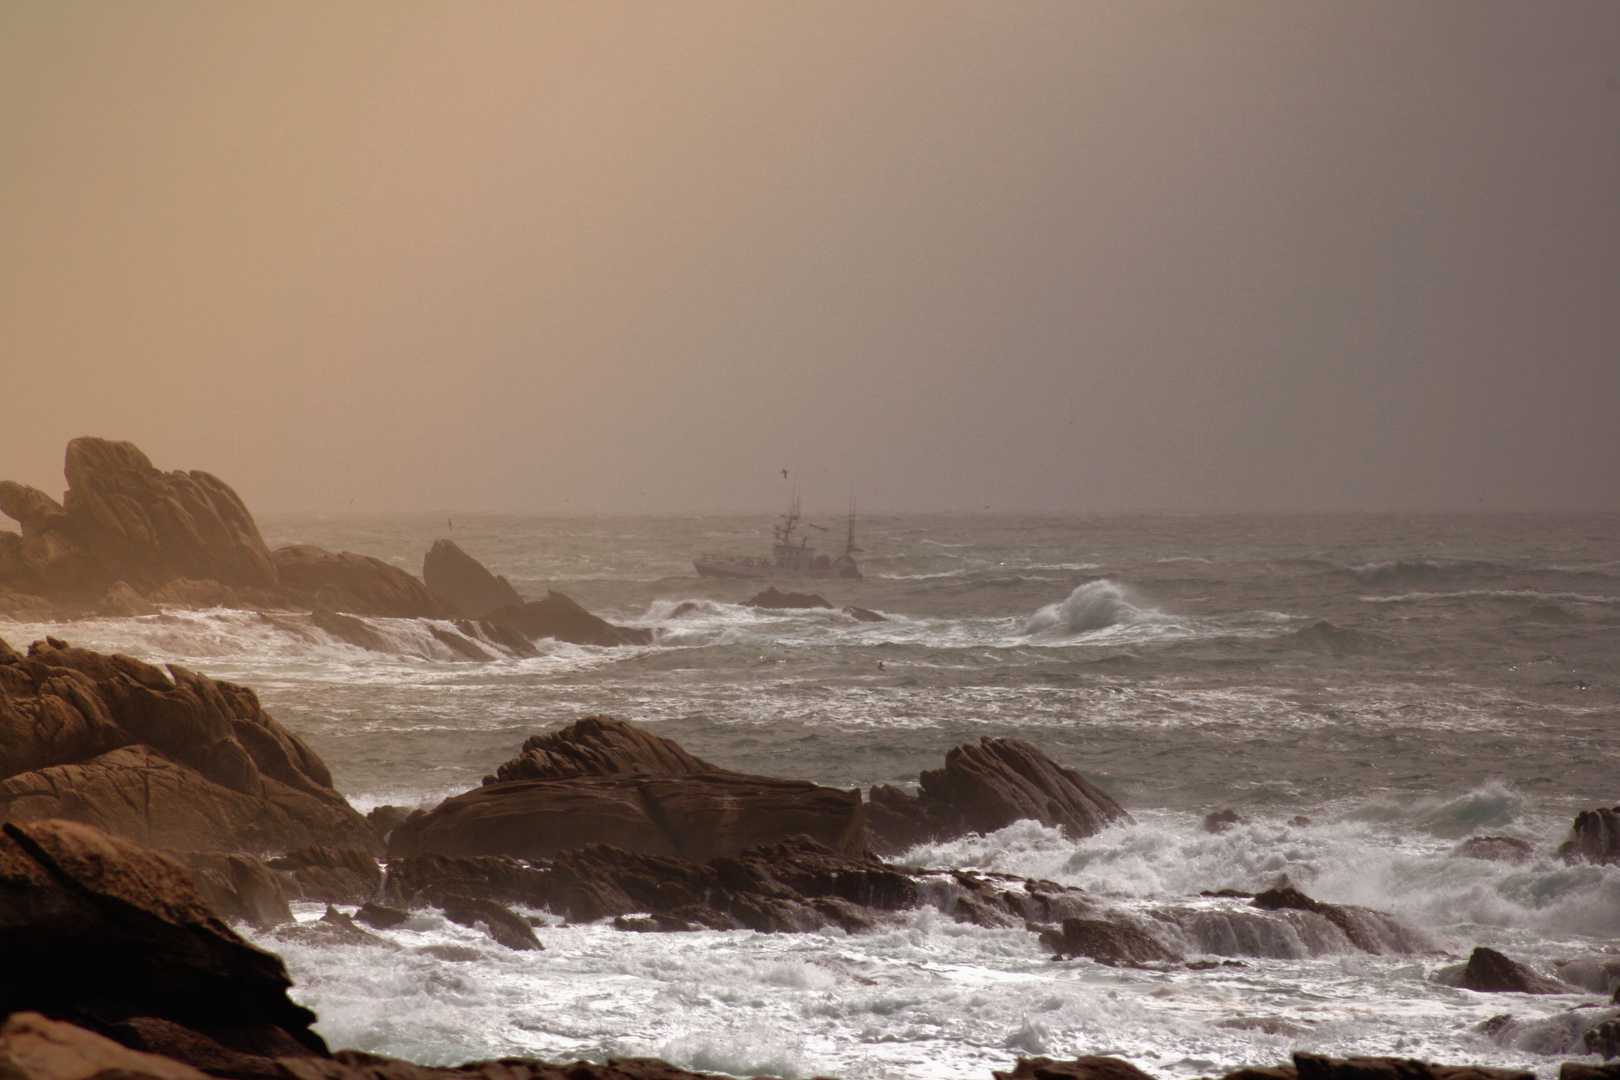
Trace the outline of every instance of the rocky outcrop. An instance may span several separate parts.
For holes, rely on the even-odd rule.
[[[431,593],[419,579],[374,557],[348,552],[335,553],[309,545],[292,545],[276,549],[271,555],[284,594],[298,606],[354,614],[386,617],[452,619],[462,614],[455,607]]]
[[[1460,975],[1457,985],[1464,989],[1492,993],[1562,994],[1572,992],[1574,988],[1538,973],[1526,965],[1486,947],[1475,947]]]
[[[652,638],[651,630],[613,625],[592,614],[564,594],[549,590],[545,598],[517,606],[503,607],[486,615],[487,621],[517,632],[532,640],[549,638],[580,645],[610,646],[651,644]]]
[[[590,844],[607,844],[634,851],[703,861],[803,833],[838,851],[859,855],[867,846],[859,789],[842,791],[804,782],[716,771],[672,776],[638,774],[497,782],[455,797],[393,829],[387,845],[391,858],[426,852],[450,855],[506,855],[527,859],[549,859],[566,850]]]
[[[1118,1057],[1088,1055],[1067,1061],[1055,1061],[1047,1057],[1019,1058],[1011,1072],[996,1071],[992,1073],[994,1080],[1153,1080],[1148,1074]]]
[[[781,592],[773,585],[745,602],[747,606],[765,609],[795,609],[832,608],[832,604],[817,594]]]
[[[1063,829],[1072,838],[1092,835],[1112,822],[1132,820],[1113,799],[1072,770],[1057,765],[1030,744],[1017,739],[983,737],[978,745],[965,744],[948,751],[943,769],[922,772],[918,796],[910,796],[889,785],[872,788],[867,822],[877,852],[895,854],[919,843],[976,832],[988,833],[1025,818]]]
[[[287,999],[288,977],[279,959],[248,944],[222,923],[197,893],[185,868],[159,853],[89,827],[67,821],[6,824],[0,840],[0,971],[30,973],[30,977],[0,979],[0,1015],[32,1010],[112,1034],[113,1026],[150,1017],[204,1033],[215,1042],[244,1051],[278,1056],[323,1054],[326,1047],[309,1028],[315,1015]]]
[[[844,614],[859,622],[885,622],[889,621],[886,616],[871,610],[853,605],[847,605],[841,609]]]
[[[587,716],[559,731],[530,737],[523,745],[519,756],[500,765],[493,778],[500,781],[561,779],[577,777],[640,774],[675,776],[716,771],[717,767],[690,754],[672,740],[656,736],[606,715]]]
[[[1178,962],[1183,959],[1146,932],[1121,921],[1096,918],[1067,917],[1063,920],[1061,927],[1041,933],[1040,940],[1059,959],[1084,956],[1109,965],[1138,965],[1149,962]]]
[[[332,787],[328,769],[308,747],[263,711],[253,691],[169,665],[168,673],[129,657],[95,653],[49,637],[22,656],[0,640],[0,820],[19,822],[57,817],[72,819],[154,846],[191,850],[284,850],[323,841],[346,843],[371,851],[381,847],[374,830]]]
[[[291,878],[292,895],[297,898],[327,903],[363,904],[374,899],[381,890],[383,879],[382,869],[370,853],[353,847],[309,846],[269,860],[266,866]]]
[[[503,607],[521,607],[525,602],[504,576],[495,575],[449,539],[437,539],[423,558],[422,580],[430,591],[468,616],[481,618]]]
[[[69,485],[61,505],[44,492],[9,481],[0,483],[0,511],[22,523],[21,539],[0,546],[0,589],[93,597],[120,581],[142,588],[160,585],[175,578],[212,579],[243,589],[275,590],[277,573],[251,515],[233,489],[205,471],[160,473],[133,443],[83,437],[68,443],[64,470]]]
[[[1612,808],[1599,808],[1580,812],[1573,821],[1570,839],[1560,846],[1557,853],[1560,858],[1569,863],[1584,861],[1595,864],[1620,863],[1620,805]]]
[[[191,1066],[168,1058],[133,1050],[77,1026],[52,1020],[36,1012],[18,1012],[9,1017],[0,1029],[0,1073],[13,1080],[91,1080],[96,1077],[119,1077],[128,1080],[206,1080],[206,1074]]]
[[[229,485],[206,472],[160,472],[133,443],[86,437],[69,442],[64,465],[68,486],[61,504],[42,491],[10,481],[0,482],[0,511],[20,522],[22,533],[0,532],[0,611],[35,617],[97,613],[125,617],[150,613],[157,605],[267,609],[292,606],[372,616],[452,618],[461,614],[454,605],[441,600],[409,573],[372,558],[299,545],[269,552],[246,505]]]

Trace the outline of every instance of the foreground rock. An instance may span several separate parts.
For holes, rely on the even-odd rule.
[[[34,644],[24,657],[0,639],[0,820],[22,822],[56,817],[76,820],[143,843],[186,850],[285,850],[324,841],[344,843],[373,853],[381,848],[374,829],[332,788],[330,774],[316,754],[262,710],[252,690],[212,680],[172,664],[167,672],[125,656],[100,654],[51,638]]]
[[[1601,808],[1579,812],[1572,825],[1571,838],[1559,847],[1557,854],[1567,862],[1585,861],[1596,864],[1620,863],[1620,805],[1612,808]]]
[[[468,616],[482,618],[490,613],[507,606],[522,607],[524,600],[504,577],[495,575],[451,540],[438,538],[424,556],[422,580],[430,591]]]
[[[193,887],[186,869],[159,853],[78,823],[48,821],[6,826],[0,840],[0,972],[30,972],[30,977],[0,979],[0,1013],[35,1011],[89,1026],[111,1036],[119,1025],[143,1026],[149,1019],[183,1026],[242,1052],[293,1055],[325,1053],[325,1045],[309,1028],[315,1016],[285,997],[290,981],[279,959],[244,942],[215,916]]]
[[[651,630],[613,625],[592,614],[564,594],[549,590],[545,598],[518,606],[511,605],[497,609],[486,616],[487,621],[520,633],[532,640],[549,638],[580,645],[610,646],[651,644],[652,638]]]
[[[1132,819],[1113,799],[1072,770],[1057,765],[1030,744],[1017,739],[983,737],[978,745],[966,744],[948,751],[944,768],[921,773],[919,794],[913,797],[891,786],[873,787],[867,825],[878,853],[899,853],[916,844],[959,836],[969,832],[987,833],[1027,818],[1061,829],[1074,838],[1092,835],[1112,822]]]

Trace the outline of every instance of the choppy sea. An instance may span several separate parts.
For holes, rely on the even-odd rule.
[[[1167,1079],[1283,1062],[1294,1048],[1528,1067],[1549,1078],[1569,1053],[1546,1054],[1549,1030],[1598,995],[1484,995],[1436,983],[1433,974],[1481,943],[1541,966],[1620,953],[1620,867],[1567,866],[1551,857],[1577,810],[1620,803],[1620,516],[869,516],[860,523],[864,580],[777,583],[823,594],[834,610],[754,611],[741,603],[763,584],[697,578],[689,561],[700,549],[765,554],[771,517],[529,519],[525,517],[288,517],[260,522],[269,544],[303,542],[375,555],[417,573],[431,541],[447,535],[531,598],[557,588],[609,620],[653,629],[653,646],[605,649],[544,642],[539,658],[461,662],[420,623],[369,619],[396,647],[373,653],[333,640],[305,619],[216,610],[54,626],[0,625],[16,645],[49,632],[86,646],[181,664],[256,688],[268,710],[317,749],[356,806],[428,804],[477,784],[530,735],[597,712],[640,724],[720,766],[835,785],[912,784],[953,745],[991,734],[1024,738],[1116,796],[1136,821],[1078,841],[1032,823],[908,853],[912,865],[985,868],[1074,884],[1130,908],[1289,881],[1318,900],[1374,906],[1428,934],[1438,951],[1421,955],[1320,954],[1283,942],[1235,967],[1149,971],[1050,959],[1031,932],[960,925],[926,908],[879,932],[630,934],[600,925],[542,927],[543,953],[514,953],[427,912],[390,935],[399,949],[263,943],[281,953],[328,1042],[440,1064],[509,1054],[564,1059],[650,1054],[699,1070],[783,1076],[983,1078],[1020,1055],[1118,1054]],[[1521,865],[1450,856],[1469,835],[1518,836],[1540,853]],[[1218,836],[1202,830],[1203,815],[1232,807],[1248,822]],[[1506,1012],[1529,1034],[1493,1040],[1476,1027]],[[849,603],[881,612],[888,622],[860,623],[836,610]]]

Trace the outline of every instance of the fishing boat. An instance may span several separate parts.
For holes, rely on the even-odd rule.
[[[854,555],[862,550],[855,543],[855,515],[853,505],[850,510],[845,550],[836,557],[831,557],[810,546],[808,533],[800,531],[800,504],[796,494],[788,512],[782,515],[783,522],[773,527],[772,555],[767,558],[740,558],[714,553],[701,553],[693,563],[699,575],[708,577],[757,579],[783,577],[859,579],[862,575]],[[806,523],[804,529],[828,530],[820,526]]]

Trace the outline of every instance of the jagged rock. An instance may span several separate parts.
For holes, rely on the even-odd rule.
[[[479,619],[505,606],[523,606],[524,600],[503,576],[496,576],[448,538],[435,541],[424,557],[422,579],[429,590],[467,615]]]
[[[1266,910],[1296,909],[1321,915],[1335,926],[1358,948],[1370,953],[1380,953],[1384,951],[1365,923],[1356,917],[1356,909],[1349,906],[1328,904],[1314,900],[1291,886],[1285,885],[1258,893],[1251,902],[1254,907]]]
[[[524,742],[519,756],[500,765],[495,775],[500,781],[640,774],[675,776],[714,771],[718,768],[690,754],[672,740],[656,736],[607,715],[587,716],[559,731],[533,736]]]
[[[156,586],[177,577],[214,579],[238,587],[275,589],[278,576],[251,515],[231,487],[210,474],[198,471],[162,473],[131,443],[84,437],[68,443],[64,470],[69,485],[61,505],[42,492],[8,481],[0,484],[0,510],[23,523],[22,541],[7,568],[19,583],[49,594],[99,595],[120,580],[137,587]]]
[[[1047,1057],[1019,1058],[1010,1072],[992,1071],[993,1080],[1154,1080],[1151,1076],[1120,1058],[1088,1055],[1066,1061],[1055,1061]]]
[[[226,919],[244,922],[258,929],[268,929],[294,920],[286,894],[277,876],[252,855],[221,852],[173,852],[173,856],[191,871],[193,883],[204,900],[219,914]]]
[[[306,846],[268,861],[269,868],[289,874],[296,884],[300,898],[325,903],[362,904],[374,899],[380,892],[383,882],[383,871],[371,854],[356,847]]]
[[[883,622],[890,621],[884,616],[871,610],[852,605],[848,605],[842,608],[842,613],[860,622]]]
[[[309,545],[288,545],[269,554],[284,592],[300,606],[323,611],[382,617],[452,619],[463,614],[429,591],[419,579],[378,559],[350,552],[335,553]]]
[[[1458,983],[1461,988],[1482,992],[1510,992],[1534,994],[1559,994],[1572,992],[1573,988],[1539,974],[1527,966],[1487,947],[1476,947],[1469,958]]]
[[[1451,852],[1450,857],[1521,863],[1534,857],[1534,849],[1531,844],[1521,839],[1505,836],[1475,836],[1464,840]]]
[[[1620,805],[1612,808],[1601,808],[1580,812],[1574,820],[1570,839],[1559,847],[1557,855],[1568,863],[1583,861],[1596,864],[1620,863]]]
[[[436,898],[454,893],[504,902],[544,906],[548,890],[542,871],[506,856],[447,856],[426,852],[390,859],[384,887],[384,901],[409,907],[436,904]]]
[[[919,793],[915,798],[888,786],[873,788],[868,824],[877,851],[894,854],[918,843],[976,832],[988,833],[1025,818],[1061,828],[1072,838],[1090,836],[1112,822],[1132,820],[1113,799],[1069,769],[1058,766],[1032,745],[1017,739],[983,737],[978,745],[965,744],[948,751],[943,769],[922,772]]]
[[[503,607],[487,614],[486,620],[519,633],[532,640],[550,638],[575,644],[600,646],[643,645],[652,643],[651,630],[613,625],[592,614],[564,594],[549,590],[545,598],[523,604]]]
[[[521,858],[545,858],[588,843],[605,843],[631,850],[704,860],[803,832],[837,850],[857,854],[865,850],[866,836],[859,789],[846,792],[809,783],[718,771],[677,776],[635,775],[500,782],[459,795],[396,828],[387,843],[391,858],[429,851],[449,855],[508,855]]]
[[[1587,1053],[1596,1054],[1607,1060],[1620,1056],[1620,1019],[1611,1019],[1590,1028],[1583,1034],[1582,1040],[1583,1046]]]
[[[1215,834],[1223,833],[1240,824],[1247,824],[1247,819],[1233,809],[1228,808],[1220,811],[1209,813],[1203,820],[1203,831]]]
[[[328,905],[322,917],[312,922],[287,924],[272,930],[272,936],[278,940],[322,948],[334,946],[367,946],[398,950],[401,946],[365,930],[356,924],[353,918]]]
[[[509,627],[501,626],[483,619],[477,620],[459,619],[455,624],[461,633],[472,639],[480,639],[498,646],[515,656],[524,658],[538,656],[539,652],[531,641]]]
[[[355,921],[380,930],[386,930],[402,924],[411,919],[409,912],[376,903],[368,902],[361,905],[353,917]]]
[[[331,775],[316,754],[262,710],[253,691],[169,665],[169,673],[125,656],[100,654],[50,638],[32,645],[26,658],[0,642],[0,820],[22,821],[59,817],[82,821],[141,842],[181,850],[213,849],[251,851],[288,848],[334,840],[371,850],[382,847],[374,831],[331,786]]]
[[[121,580],[114,583],[106,592],[99,604],[99,612],[104,616],[125,618],[155,615],[160,612],[160,608],[144,599],[127,583]]]
[[[1040,941],[1059,958],[1085,956],[1110,965],[1119,964],[1134,965],[1155,961],[1179,962],[1181,957],[1145,932],[1127,923],[1094,918],[1069,917],[1064,919],[1060,927],[1040,932]]]
[[[30,977],[0,979],[0,1015],[29,1010],[95,1027],[137,1017],[157,1017],[197,1030],[224,1044],[245,1050],[271,1048],[276,1055],[325,1053],[324,1043],[308,1028],[315,1016],[286,997],[289,979],[279,959],[242,941],[203,901],[182,864],[132,842],[74,822],[40,821],[22,825],[6,823],[0,842],[0,971],[30,973]]]
[[[444,896],[439,903],[447,919],[458,924],[474,928],[482,925],[494,941],[508,948],[519,951],[540,951],[544,947],[525,920],[498,902],[487,898],[477,898],[453,893]]]
[[[773,585],[745,602],[747,606],[765,609],[795,609],[832,608],[832,604],[817,594],[781,592]]]
[[[0,1074],[11,1080],[92,1080],[97,1077],[118,1077],[124,1080],[208,1080],[204,1072],[172,1059],[137,1051],[71,1024],[55,1021],[32,1011],[13,1013],[0,1028]]]

